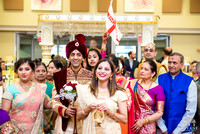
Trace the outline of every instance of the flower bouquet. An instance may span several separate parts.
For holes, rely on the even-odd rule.
[[[74,107],[74,103],[75,103],[77,97],[76,86],[77,84],[78,86],[78,82],[76,81],[72,81],[66,84],[64,84],[64,85],[60,90],[59,94],[56,95],[55,98],[59,98],[57,97],[61,98],[62,101],[68,101],[65,103],[68,108],[68,105],[70,105]],[[74,127],[73,134],[77,134],[76,119],[76,113],[74,116]]]
[[[59,94],[54,97],[60,97],[62,101],[63,100],[66,99],[67,100],[71,102],[71,104],[75,97],[76,99],[77,96],[76,89],[76,85],[79,83],[76,81],[72,81],[68,83],[63,86],[64,87],[60,89],[60,94]]]

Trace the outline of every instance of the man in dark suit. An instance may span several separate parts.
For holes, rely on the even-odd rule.
[[[129,59],[125,61],[125,64],[126,70],[130,72],[131,73],[130,76],[132,78],[134,78],[134,74],[135,68],[137,68],[139,64],[140,63],[136,60],[134,60],[136,57],[135,53],[132,51],[131,51],[128,53]]]

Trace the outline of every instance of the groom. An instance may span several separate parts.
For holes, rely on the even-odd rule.
[[[80,34],[79,34],[75,36],[76,40],[69,42],[66,46],[66,55],[69,61],[69,67],[54,74],[54,78],[56,90],[55,88],[53,95],[55,97],[55,95],[60,93],[60,89],[66,84],[74,80],[81,84],[89,84],[92,78],[93,74],[92,72],[83,68],[82,64],[87,54],[87,49],[85,44],[86,40],[84,35]],[[73,133],[74,125],[74,121],[75,107],[68,107],[69,103],[68,101],[57,98],[56,97],[52,102],[52,106],[54,110],[58,113],[58,115],[55,126],[54,133],[59,134],[71,134]],[[79,123],[77,124],[78,134],[81,134],[81,124]]]

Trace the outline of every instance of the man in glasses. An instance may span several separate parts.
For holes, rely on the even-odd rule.
[[[157,62],[156,62],[155,58],[157,54],[156,47],[153,43],[151,43],[147,44],[144,48],[143,55],[146,61],[148,59],[154,60],[157,66],[157,70],[158,74],[157,73],[156,77],[153,78],[155,82],[156,80],[159,75],[168,72],[165,70],[167,70],[165,66]],[[136,76],[135,77],[139,79],[140,79],[140,73],[141,67],[143,63],[141,62],[139,65],[137,71],[136,69],[137,74],[135,73]]]

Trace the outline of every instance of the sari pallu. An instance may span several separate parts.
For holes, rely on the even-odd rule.
[[[135,120],[134,115],[134,104],[133,100],[134,102],[133,98],[134,94],[132,90],[131,86],[135,84],[135,80],[134,79],[129,77],[125,77],[121,76],[122,77],[118,77],[116,83],[117,81],[117,85],[120,87],[124,88],[126,90],[124,91],[127,96],[128,100],[127,101],[128,120],[126,124],[120,123],[121,129],[121,133],[124,134],[135,134],[135,132],[131,130],[131,126],[134,125]]]
[[[135,114],[135,120],[140,119],[142,119],[150,116],[155,113],[154,112],[150,106],[145,103],[146,100],[145,100],[146,95],[148,95],[148,99],[151,98],[142,87],[138,84],[138,81],[137,81],[134,88],[134,98]],[[150,123],[143,125],[139,132],[135,134],[155,134],[156,132],[156,123],[154,122],[152,123]],[[144,96],[145,94],[145,98]]]
[[[16,125],[14,126],[20,130],[18,131],[22,131],[23,134],[35,134],[42,133],[43,131],[42,125],[43,115],[43,104],[45,96],[45,85],[41,85],[33,83],[28,92],[22,92],[15,97],[12,101],[11,111],[9,115],[10,115],[11,121]],[[8,95],[9,96],[13,95],[12,94],[8,92],[5,92],[4,99],[9,99]],[[17,90],[17,88],[19,87],[15,86]]]

